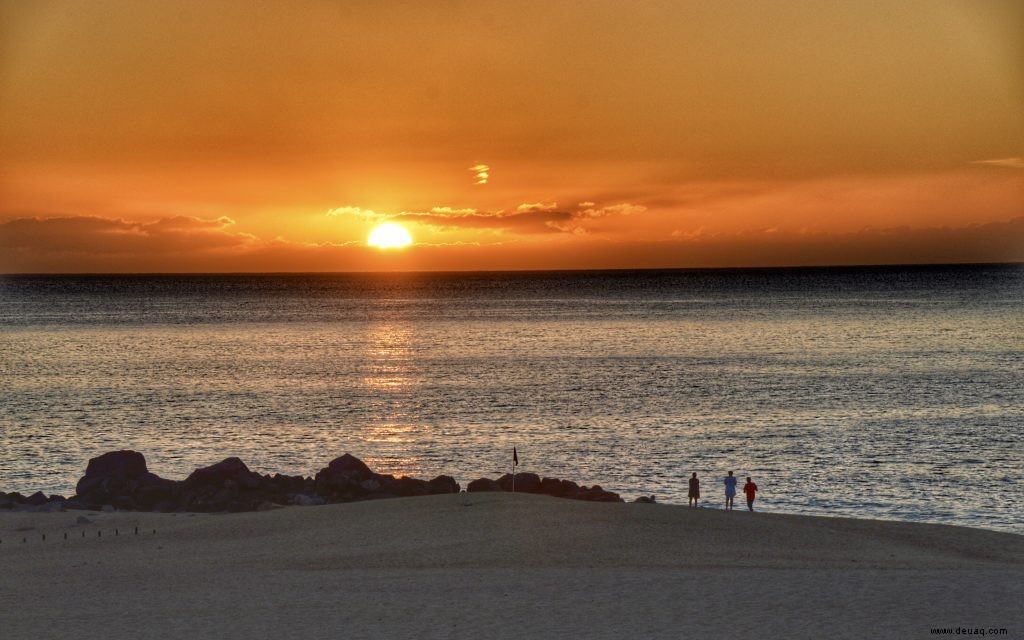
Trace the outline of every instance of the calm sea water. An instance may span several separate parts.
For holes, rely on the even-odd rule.
[[[71,493],[90,456],[129,447],[144,452],[153,472],[180,479],[194,468],[237,454],[256,471],[313,474],[335,456],[351,451],[382,472],[428,477],[447,472],[461,482],[508,472],[513,445],[520,449],[520,470],[600,484],[627,497],[654,493],[660,501],[686,503],[687,477],[697,471],[709,506],[721,506],[721,478],[730,469],[759,483],[764,511],[948,522],[1024,533],[1024,266],[495,274],[179,276],[0,276],[0,489]]]

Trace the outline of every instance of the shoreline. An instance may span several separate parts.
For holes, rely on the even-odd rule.
[[[1024,615],[1018,605],[1024,593],[1024,535],[950,525],[695,509],[680,505],[596,503],[510,493],[464,493],[228,514],[60,512],[0,514],[0,603],[6,607],[9,637],[322,637],[567,637],[676,637],[707,633],[739,637],[865,637],[883,628],[922,637],[933,627],[975,625],[1024,632]],[[80,535],[63,541],[64,530]],[[79,514],[92,522],[76,525]]]

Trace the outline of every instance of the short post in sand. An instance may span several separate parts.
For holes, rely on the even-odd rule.
[[[513,452],[513,458],[512,481],[512,492],[515,493],[515,483],[516,467],[518,464],[518,459],[517,450],[514,445]]]

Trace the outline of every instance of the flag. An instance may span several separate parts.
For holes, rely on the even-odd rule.
[[[518,465],[518,457],[516,447],[514,447],[513,450],[513,462],[514,466]]]

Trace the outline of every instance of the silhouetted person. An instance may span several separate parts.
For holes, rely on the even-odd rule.
[[[695,471],[689,481],[689,505],[695,508],[698,506],[698,502],[700,498],[700,482]]]
[[[746,483],[743,488],[744,493],[745,493],[749,511],[753,512],[753,504],[756,496],[757,486],[756,484],[752,482],[751,477],[747,476]]]
[[[734,499],[736,492],[737,478],[733,476],[733,471],[729,471],[727,476],[724,481],[725,486],[726,506],[726,510],[732,510],[733,508]]]

